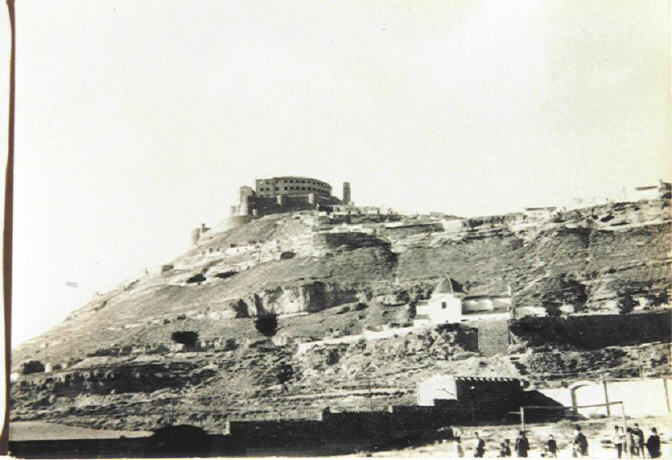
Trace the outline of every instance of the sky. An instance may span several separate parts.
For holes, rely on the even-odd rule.
[[[240,185],[253,185],[255,178],[301,174],[330,182],[339,197],[342,181],[350,181],[356,204],[389,206],[404,212],[436,211],[465,216],[494,214],[559,203],[574,197],[614,196],[623,188],[670,180],[670,14],[668,1],[579,0],[537,1],[221,1],[17,0],[17,80],[13,340],[14,346],[53,327],[92,296],[151,267],[173,259],[189,247],[190,230],[202,222],[213,225],[228,215]],[[2,22],[0,58],[7,63],[7,21]],[[6,83],[1,83],[0,95],[6,100]]]

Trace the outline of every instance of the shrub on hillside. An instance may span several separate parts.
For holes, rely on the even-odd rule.
[[[620,314],[627,314],[633,311],[635,304],[633,297],[629,294],[625,294],[620,297],[618,301],[618,309]]]
[[[291,380],[294,375],[294,370],[292,366],[286,363],[283,363],[278,366],[275,373],[277,378],[278,382],[284,386],[286,386],[286,383]]]
[[[355,306],[355,310],[357,311],[361,311],[367,309],[368,307],[368,305],[364,303],[360,302]]]
[[[330,349],[327,354],[326,360],[326,364],[331,366],[338,363],[340,359],[340,357],[339,353],[337,349]]]
[[[195,347],[198,342],[198,333],[194,331],[176,331],[171,334],[171,339],[176,343],[184,344],[186,347],[191,348]]]
[[[557,317],[561,316],[561,312],[560,308],[562,304],[560,302],[548,301],[543,301],[542,304],[543,308],[545,309],[547,314],[552,317]]]
[[[24,362],[21,366],[21,374],[25,375],[35,373],[40,373],[45,371],[45,366],[41,361],[37,360],[31,360]]]
[[[273,312],[258,314],[255,320],[255,327],[258,332],[268,338],[273,337],[277,333],[278,327],[278,321],[277,314]]]
[[[235,338],[230,338],[225,341],[223,349],[225,351],[231,351],[235,350],[239,348],[239,344]]]

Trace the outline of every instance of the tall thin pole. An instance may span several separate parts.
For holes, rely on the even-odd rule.
[[[10,27],[10,58],[9,91],[8,136],[8,146],[5,182],[4,219],[3,236],[3,294],[5,319],[4,323],[5,367],[5,401],[9,401],[9,378],[11,365],[10,361],[11,339],[11,327],[12,275],[11,271],[12,263],[13,221],[13,175],[14,153],[14,125],[15,103],[15,17],[14,0],[6,0]],[[6,407],[2,432],[0,436],[0,454],[6,454],[8,450],[9,425],[9,407]]]
[[[601,381],[603,385],[604,395],[606,407],[606,413],[607,417],[611,417],[610,403],[609,400],[607,382],[603,374],[601,377]]]
[[[639,349],[637,349],[637,355],[639,366],[639,370],[640,380],[644,380],[644,376],[643,365],[641,357],[641,354]]]
[[[629,436],[627,436],[627,424],[625,412],[624,403],[620,401],[623,428],[623,432],[626,434],[625,441],[624,450],[625,448],[625,454],[627,457],[629,450],[629,445],[630,441],[629,440]]]

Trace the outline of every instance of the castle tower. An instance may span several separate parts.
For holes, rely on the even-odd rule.
[[[190,238],[192,246],[196,246],[200,237],[201,233],[201,227],[197,227],[192,230],[191,234],[191,238]]]
[[[250,197],[255,195],[254,191],[251,187],[247,186],[241,186],[239,190],[240,194],[240,199],[239,204],[238,215],[242,216],[251,215],[250,204]]]
[[[348,182],[344,182],[343,185],[343,204],[350,204],[351,200],[351,190],[350,183]]]

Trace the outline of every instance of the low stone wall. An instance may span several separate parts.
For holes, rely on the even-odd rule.
[[[407,406],[393,406],[393,415],[391,427],[393,433],[397,434],[416,431],[424,431],[434,429],[435,425],[433,416],[435,407],[429,406],[419,406],[411,405]]]
[[[315,420],[278,420],[276,421],[230,421],[230,436],[242,445],[257,448],[267,448],[287,446],[309,446],[323,443],[323,423]]]
[[[10,450],[14,456],[35,458],[74,457],[94,458],[99,457],[162,457],[183,456],[187,457],[267,454],[286,455],[289,451],[298,454],[331,452],[350,453],[394,440],[417,439],[422,436],[435,434],[435,430],[445,427],[483,423],[502,423],[507,415],[508,406],[489,401],[487,408],[478,402],[472,406],[471,401],[441,401],[435,406],[393,406],[390,411],[323,412],[321,420],[298,419],[294,420],[240,421],[229,421],[229,435],[211,435],[197,427],[181,426],[190,432],[183,435],[169,431],[160,435],[161,429],[151,437],[133,438],[38,441],[20,441],[10,442]]]
[[[325,413],[323,416],[324,433],[326,442],[338,442],[346,440],[367,439],[386,439],[390,438],[392,414],[388,412],[342,412],[338,413]]]

